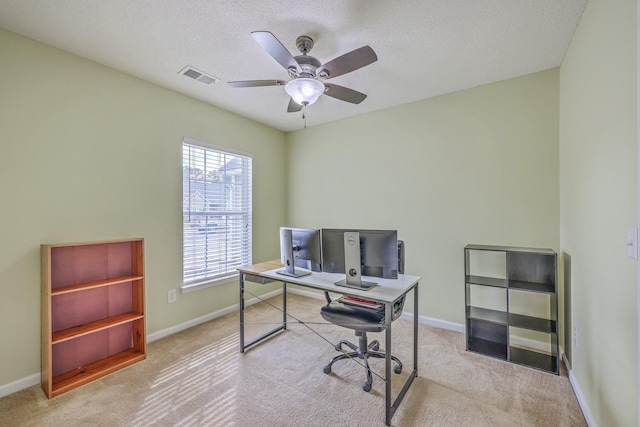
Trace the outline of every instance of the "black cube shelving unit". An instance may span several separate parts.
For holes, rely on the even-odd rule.
[[[464,248],[465,268],[465,294],[466,350],[478,353],[549,372],[559,374],[558,312],[557,293],[557,254],[551,249],[527,248],[470,244]],[[520,307],[511,304],[517,295],[519,301],[537,298],[533,295],[544,296],[546,316],[530,315]],[[504,264],[496,270],[495,264],[491,274],[486,274],[481,265],[474,265],[473,256],[475,251],[504,259]],[[534,345],[528,345],[526,340],[517,340],[517,332],[543,337],[545,345],[535,345],[536,341],[530,340]],[[493,295],[499,295],[499,298],[474,298],[474,293],[481,293],[484,289],[493,289]]]

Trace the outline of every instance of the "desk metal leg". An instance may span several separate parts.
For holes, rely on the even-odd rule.
[[[283,282],[282,285],[283,286],[282,291],[282,298],[283,308],[282,312],[283,316],[282,325],[282,329],[286,330],[287,326],[287,286],[286,282]]]
[[[240,352],[243,353],[245,349],[244,332],[244,310],[245,306],[244,301],[244,273],[240,272],[239,277],[239,288],[240,296],[239,294],[240,317],[240,332],[239,330],[240,336],[239,335],[240,342]]]
[[[419,302],[418,293],[418,284],[415,285],[414,292],[414,314],[413,318],[414,322],[413,341],[414,345],[413,346],[413,360],[414,358],[413,367],[413,373],[414,377],[417,376],[418,362],[418,300]]]
[[[393,303],[386,303],[385,306],[385,376],[386,379],[385,384],[385,422],[387,426],[391,426],[391,419],[393,415],[391,408],[392,377],[391,376],[391,355],[392,351],[391,338],[391,326],[393,315]]]
[[[413,369],[395,400],[391,405],[391,354],[392,350],[391,343],[391,323],[388,319],[392,319],[393,304],[387,303],[385,309],[386,338],[385,345],[386,378],[385,401],[385,421],[387,426],[391,426],[391,420],[412,382],[417,377],[418,333],[418,284],[414,288],[414,320],[413,324],[414,328],[413,335]]]
[[[240,338],[240,352],[242,353],[251,346],[274,334],[279,331],[286,329],[287,323],[287,318],[286,295],[287,291],[286,287],[286,283],[283,282],[283,316],[282,325],[279,326],[271,330],[247,343],[245,343],[245,330],[244,332],[245,318],[244,314],[245,306],[245,277],[244,273],[240,272],[239,276],[240,286],[239,284],[240,292]]]

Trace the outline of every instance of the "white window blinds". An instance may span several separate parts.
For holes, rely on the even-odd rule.
[[[239,266],[251,264],[252,255],[251,216],[252,197],[251,193],[252,175],[252,159],[248,156],[211,148],[185,140],[183,144],[183,277],[185,285],[192,285],[213,280],[234,274]]]

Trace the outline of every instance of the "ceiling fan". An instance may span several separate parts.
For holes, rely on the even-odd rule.
[[[294,57],[270,31],[257,31],[250,34],[268,54],[287,70],[292,80],[288,81],[280,80],[263,80],[231,81],[227,83],[231,86],[237,87],[285,86],[285,91],[291,98],[287,112],[297,112],[314,103],[323,94],[349,103],[358,104],[364,100],[367,95],[352,89],[329,83],[325,83],[325,81],[356,70],[377,61],[377,56],[371,47],[365,46],[342,55],[324,64],[314,57],[307,55],[315,43],[310,36],[299,36],[296,40],[296,45],[301,54]]]

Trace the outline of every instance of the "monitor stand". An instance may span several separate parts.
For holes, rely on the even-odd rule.
[[[289,265],[284,269],[275,271],[278,274],[296,278],[306,276],[311,274],[311,271],[297,269],[297,271],[293,265],[289,266]]]
[[[296,270],[295,265],[295,261],[294,252],[300,249],[298,246],[294,245],[293,238],[293,234],[292,230],[284,230],[282,236],[282,244],[285,249],[284,258],[285,269],[279,270],[275,272],[278,274],[285,275],[291,277],[302,277],[311,274],[311,272],[306,270]]]
[[[363,281],[361,277],[361,257],[359,232],[344,232],[345,266],[346,279],[334,283],[335,285],[357,289],[366,290],[370,289],[376,286],[378,283]]]
[[[378,284],[374,282],[360,281],[360,284],[350,284],[346,279],[333,283],[337,286],[347,287],[350,288],[364,290],[368,290],[378,285]]]

